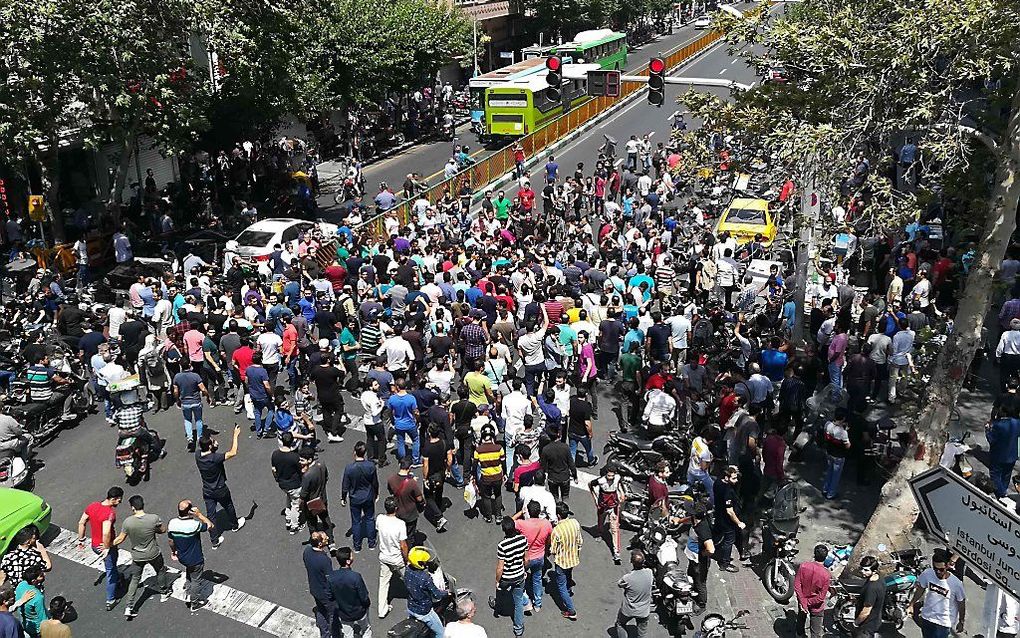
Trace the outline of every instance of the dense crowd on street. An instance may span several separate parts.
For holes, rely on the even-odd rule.
[[[98,485],[95,503],[82,503],[78,540],[105,560],[106,605],[134,620],[142,568],[152,566],[161,598],[169,599],[171,560],[184,572],[188,608],[201,608],[205,542],[214,550],[245,526],[231,492],[250,489],[224,469],[239,454],[263,454],[281,491],[280,550],[302,554],[320,635],[369,636],[371,614],[383,619],[393,611],[390,584],[402,578],[407,590],[406,616],[425,622],[436,637],[481,637],[474,599],[456,596],[443,619],[435,609],[448,596],[432,543],[418,542],[426,525],[438,534],[462,525],[491,536],[495,594],[488,603],[509,617],[514,636],[523,636],[528,616],[554,607],[567,623],[578,619],[574,596],[587,594],[580,574],[588,561],[628,562],[615,631],[633,624],[644,637],[653,607],[652,557],[621,539],[620,508],[630,481],[615,463],[601,464],[592,443],[610,413],[619,432],[681,437],[685,455],[657,465],[645,489],[649,510],[687,518],[681,541],[699,612],[707,605],[709,570],[737,571],[752,555],[766,501],[789,477],[790,463],[809,464],[802,440],[814,441],[825,461],[819,488],[826,499],[840,500],[848,461],[856,484],[876,490],[884,476],[873,445],[888,430],[865,417],[871,408],[914,398],[919,335],[945,335],[975,248],[933,240],[928,216],[881,235],[853,238],[863,248],[849,258],[811,262],[804,282],[778,259],[764,280],[746,272],[751,260],[773,259],[777,249],[763,240],[713,232],[711,215],[673,172],[680,150],[634,135],[618,160],[602,154],[591,163],[561,168],[553,155],[517,168],[515,191],[487,192],[469,215],[470,193],[451,193],[434,203],[414,195],[409,219],[384,211],[379,236],[372,225],[343,224],[333,237],[314,231],[275,247],[266,261],[234,260],[224,273],[189,254],[164,280],[142,276],[110,308],[89,307],[62,278],[38,275],[25,300],[37,310],[25,356],[31,401],[50,402],[68,380],[50,366],[45,340],[51,332],[78,353],[118,440],[141,439],[157,473],[165,451],[193,453],[203,501],[184,500],[166,517],[146,510],[143,495]],[[987,352],[1000,362],[1001,387],[989,424],[991,492],[1007,498],[1020,435],[1020,262],[1011,254],[999,270],[1005,295]],[[42,586],[53,565],[33,529],[21,532],[0,564],[0,635],[67,636],[66,600]],[[926,638],[939,638],[965,626],[964,590],[939,553],[918,582],[919,621]],[[195,172],[193,197],[216,198],[223,209],[247,216],[257,180],[248,168],[254,149],[241,148],[207,179]],[[829,575],[823,546],[798,572],[795,588],[803,631],[819,638]],[[871,558],[857,624],[859,637],[878,634],[884,593]],[[249,420],[245,427],[218,433],[206,424],[206,410],[223,405]],[[570,507],[575,498],[593,498],[597,547],[592,547]],[[342,476],[330,476],[321,460],[352,435],[358,439]],[[684,483],[703,487],[685,515],[667,509],[671,489]],[[21,444],[24,433],[16,421],[0,415],[0,447]],[[181,418],[180,430],[155,432],[145,415],[168,410]],[[156,223],[169,211],[146,184],[142,200]],[[120,264],[134,259],[130,237],[118,231],[113,244]],[[847,166],[851,181],[872,169],[860,158]],[[776,205],[792,202],[798,186],[788,180]],[[372,217],[358,198],[347,221]],[[378,597],[372,601],[364,579],[378,575]],[[798,318],[797,291],[807,291],[808,307]],[[131,553],[127,573],[116,567],[122,551]],[[462,496],[470,515],[451,515]]]

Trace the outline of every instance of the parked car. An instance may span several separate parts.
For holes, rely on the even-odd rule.
[[[50,506],[41,498],[30,492],[11,488],[0,488],[0,554],[5,552],[16,534],[25,527],[34,524],[38,529],[41,537],[49,526],[52,512]]]
[[[171,263],[161,258],[136,257],[133,261],[115,266],[96,284],[93,296],[95,302],[103,304],[112,304],[116,302],[117,295],[127,295],[131,285],[135,283],[140,276],[162,279],[171,271]]]
[[[711,18],[707,15],[703,15],[695,19],[694,28],[698,30],[702,30],[710,28],[711,24]]]
[[[297,239],[301,233],[309,232],[318,227],[324,237],[330,238],[334,237],[339,226],[321,221],[317,222],[292,218],[270,218],[256,222],[245,229],[234,239],[227,242],[223,255],[223,271],[228,269],[234,256],[239,256],[249,261],[267,261],[272,252],[274,245],[291,242]]]

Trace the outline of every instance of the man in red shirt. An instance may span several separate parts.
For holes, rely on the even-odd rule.
[[[112,544],[114,527],[116,519],[116,508],[123,501],[124,490],[116,485],[108,490],[105,500],[90,503],[85,509],[78,523],[78,545],[83,545],[86,537],[85,526],[88,522],[91,539],[91,548],[95,554],[103,556],[106,582],[106,607],[109,612],[117,602],[116,592],[119,586],[120,576],[117,568],[118,548]]]
[[[247,341],[242,341],[242,345],[234,351],[231,361],[231,367],[240,378],[240,386],[234,408],[234,413],[240,413],[244,404],[243,399],[246,393],[244,389],[246,385],[248,367],[252,364],[253,351]]]
[[[528,183],[523,188],[518,191],[518,198],[520,199],[522,212],[526,214],[530,213],[533,209],[536,196],[535,192],[531,187],[530,183]]]
[[[723,388],[719,403],[719,423],[720,427],[724,427],[741,404],[741,397],[735,393],[732,379],[723,381]]]
[[[552,531],[552,526],[549,520],[541,517],[541,505],[536,501],[530,501],[527,506],[529,519],[521,519],[523,512],[518,512],[513,516],[517,530],[527,539],[528,544],[525,556],[525,562],[531,584],[530,599],[530,605],[526,605],[524,610],[537,612],[541,609],[544,595],[543,576],[546,550]]]
[[[805,622],[810,616],[810,638],[822,638],[826,596],[830,585],[830,573],[823,563],[830,551],[823,543],[815,546],[813,553],[813,561],[807,561],[801,564],[794,579],[794,589],[798,603],[798,635],[805,636]]]
[[[297,366],[299,358],[297,343],[298,339],[298,333],[296,327],[292,324],[291,315],[282,315],[280,319],[284,327],[282,337],[281,354],[288,376],[289,384],[292,391],[296,390],[299,384],[299,379]]]

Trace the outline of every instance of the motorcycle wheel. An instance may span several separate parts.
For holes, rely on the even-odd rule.
[[[845,620],[848,614],[847,607],[851,605],[857,605],[854,601],[849,598],[840,598],[836,603],[833,609],[833,614],[834,624],[840,633],[846,635],[852,635],[854,627]]]
[[[788,603],[793,594],[793,575],[788,564],[784,561],[773,559],[767,564],[764,575],[764,585],[767,591],[773,599],[782,604]]]

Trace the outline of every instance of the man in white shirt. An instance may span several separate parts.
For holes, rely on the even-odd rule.
[[[385,513],[377,516],[376,523],[377,544],[379,551],[380,570],[378,594],[378,618],[385,618],[393,608],[389,603],[389,589],[392,576],[396,573],[402,580],[408,553],[406,522],[397,517],[397,502],[395,497],[391,496],[385,499],[384,504]]]
[[[557,521],[556,510],[556,500],[546,486],[546,483],[544,471],[540,470],[534,474],[532,485],[522,486],[519,493],[522,502],[521,507],[521,511],[525,519],[530,518],[528,511],[528,503],[535,500],[540,505],[541,511],[541,517],[549,520],[554,523]]]
[[[912,611],[923,597],[923,602],[920,614],[920,622],[924,636],[947,636],[953,628],[958,635],[964,632],[966,612],[966,599],[963,583],[950,571],[949,552],[943,548],[935,548],[932,558],[932,567],[923,571],[916,582],[912,601],[910,606]]]
[[[276,387],[276,379],[280,369],[282,338],[274,332],[264,332],[257,337],[258,348],[262,353],[262,359],[263,365],[269,375],[271,387]]]
[[[673,350],[673,363],[686,361],[686,357],[692,326],[691,321],[681,313],[670,317],[666,320],[666,324],[670,327],[671,333],[670,337],[672,342]]]
[[[457,621],[446,624],[444,638],[488,638],[485,629],[480,626],[473,623],[473,619],[476,612],[476,604],[469,598],[465,598],[457,602],[456,609]]]
[[[512,443],[524,428],[524,418],[530,412],[531,404],[522,381],[516,380],[512,381],[513,390],[503,397],[501,415],[505,423],[505,436],[507,449],[511,449]],[[508,454],[506,460],[508,473],[512,463],[512,455]]]
[[[404,339],[402,335],[393,335],[391,329],[387,332],[391,335],[386,338],[377,350],[377,354],[386,356],[386,368],[390,373],[406,372],[410,362],[414,360],[414,353],[409,342]]]

